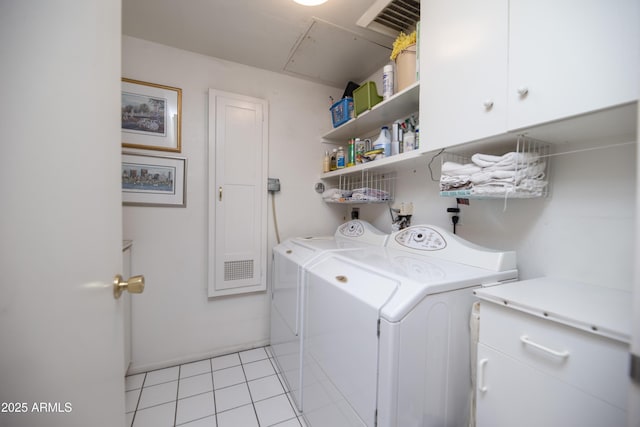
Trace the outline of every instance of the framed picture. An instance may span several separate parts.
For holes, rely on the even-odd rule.
[[[121,120],[122,142],[123,147],[174,152],[181,152],[181,103],[182,93],[181,89],[172,87],[123,78],[122,82],[121,103]]]
[[[186,159],[175,157],[152,156],[129,153],[122,153],[122,196],[124,205],[186,207]]]

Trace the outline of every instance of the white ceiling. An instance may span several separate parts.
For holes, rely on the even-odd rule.
[[[394,38],[357,26],[356,22],[369,8],[381,0],[329,0],[323,5],[311,7],[298,5],[291,0],[123,0],[123,34],[210,56],[269,70],[296,76],[344,89],[349,81],[361,82],[388,62]]]

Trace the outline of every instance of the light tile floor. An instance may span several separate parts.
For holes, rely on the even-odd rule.
[[[127,425],[134,427],[171,427],[175,426],[194,427],[306,427],[305,422],[294,408],[284,382],[277,373],[277,366],[272,359],[269,346],[254,349],[126,377],[126,409]]]

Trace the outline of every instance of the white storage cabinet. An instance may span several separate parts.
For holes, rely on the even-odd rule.
[[[535,279],[478,290],[477,295],[483,300],[481,304],[477,375],[477,427],[543,426],[620,427],[626,426],[630,313],[629,293],[576,283],[546,279]]]
[[[469,0],[422,0],[421,5],[422,13],[421,82],[420,105],[421,140],[426,149],[433,150],[522,130],[538,125],[634,102],[638,97],[638,72],[640,65],[640,26],[638,21],[640,3],[636,0],[490,0],[479,2]]]

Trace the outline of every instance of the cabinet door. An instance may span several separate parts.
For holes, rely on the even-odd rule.
[[[266,246],[267,160],[266,101],[212,90],[209,95],[210,116],[209,125],[209,202],[209,296],[218,296],[266,290]]]
[[[428,150],[438,149],[506,132],[506,114],[508,6],[507,0],[488,0],[480,2],[473,0],[422,0],[421,5],[421,36],[420,68],[421,78],[420,103],[421,145]]]
[[[481,343],[478,348],[477,393],[477,427],[536,427],[543,426],[622,427],[626,426],[626,412],[582,391],[574,386],[553,377]]]
[[[509,107],[508,126],[510,130],[518,129],[634,101],[638,96],[639,48],[640,35],[638,18],[640,1],[635,0],[509,0],[509,82],[508,97]]]

